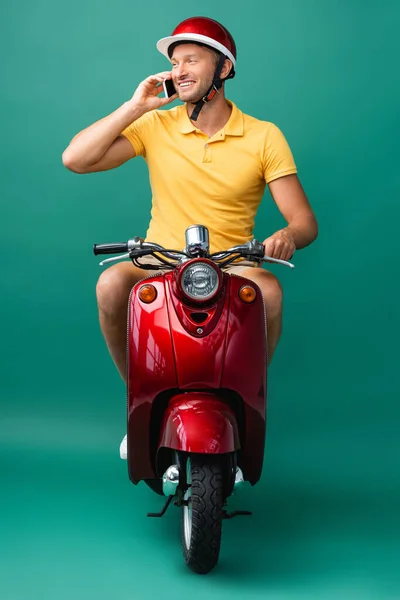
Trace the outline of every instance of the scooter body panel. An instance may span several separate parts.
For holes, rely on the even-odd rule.
[[[159,445],[194,452],[222,452],[224,447],[229,452],[240,447],[239,463],[247,480],[254,485],[261,475],[264,451],[266,415],[266,325],[263,299],[259,288],[243,277],[224,274],[222,291],[213,306],[199,307],[177,300],[174,290],[176,273],[168,273],[141,281],[132,290],[128,313],[128,470],[132,482],[156,477],[155,466],[156,449],[150,447],[150,433],[153,401],[161,394],[170,392],[171,396],[161,425]],[[229,408],[222,390],[240,397],[243,404],[244,423],[236,424],[237,415]],[[146,304],[139,299],[138,291],[145,282],[156,286],[157,298],[152,304]],[[253,285],[258,292],[252,304],[245,304],[239,297],[239,289],[246,284]],[[203,324],[196,323],[191,313],[200,312],[209,313]],[[193,396],[196,392],[208,392],[209,398]],[[189,392],[190,401],[182,396]]]
[[[239,464],[247,480],[254,485],[259,479],[261,475],[264,455],[266,426],[267,388],[267,350],[266,317],[263,298],[261,291],[254,283],[239,276],[231,275],[230,280],[230,303],[227,327],[226,351],[224,357],[221,378],[221,387],[233,390],[243,399],[245,415],[245,428],[244,439],[240,441],[242,449],[240,453]],[[244,304],[239,297],[239,290],[246,283],[256,287],[258,292],[255,301],[249,305]]]
[[[224,277],[223,292],[213,307],[207,308],[192,306],[186,311],[182,310],[182,303],[174,295],[173,275],[169,273],[166,277],[166,291],[168,304],[170,308],[169,314],[173,347],[177,374],[178,388],[182,390],[205,389],[219,389],[221,384],[221,376],[225,354],[225,347],[227,332],[227,322],[229,310],[229,276]],[[206,319],[206,323],[196,323],[192,320],[191,316],[202,312],[210,314],[210,318]]]
[[[229,453],[239,449],[240,445],[238,427],[235,415],[228,405],[222,401],[218,395],[207,392],[187,392],[173,397],[169,402],[168,407],[165,413],[160,436],[159,448],[166,447],[187,452],[211,454]]]
[[[155,398],[165,390],[177,388],[177,380],[165,290],[165,283],[163,275],[144,280],[132,288],[128,309],[128,341],[127,346],[128,354],[127,358],[128,410],[128,470],[130,478],[134,484],[143,479],[155,477],[154,464],[150,450],[150,431],[152,407]],[[149,305],[139,300],[138,293],[140,287],[146,283],[151,283],[157,289],[157,299]]]

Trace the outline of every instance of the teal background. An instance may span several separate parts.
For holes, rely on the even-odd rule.
[[[396,0],[366,1],[286,0],[276,3],[249,0],[241,4],[203,0],[201,5],[154,2],[74,0],[64,3],[24,1],[0,5],[2,71],[1,218],[1,400],[0,589],[3,600],[103,599],[204,598],[399,598],[400,533],[398,340],[399,336],[398,233],[399,209],[399,43],[400,3]],[[70,173],[62,165],[61,154],[75,133],[117,108],[132,95],[138,83],[149,74],[168,67],[154,44],[194,11],[220,20],[232,31],[238,46],[237,77],[226,85],[227,94],[243,111],[278,124],[292,147],[303,185],[319,220],[319,240],[294,256],[295,271],[272,267],[285,286],[284,332],[270,370],[267,447],[263,479],[242,501],[235,500],[230,507],[254,510],[253,518],[224,522],[220,565],[209,577],[196,577],[186,570],[181,557],[178,509],[173,509],[161,520],[146,519],[146,511],[159,509],[162,500],[143,485],[132,486],[117,450],[125,428],[125,391],[107,352],[98,326],[94,287],[101,271],[91,245],[145,234],[150,211],[150,191],[145,163],[139,158],[111,172],[82,176]],[[262,239],[285,224],[267,192],[257,219],[255,235]]]

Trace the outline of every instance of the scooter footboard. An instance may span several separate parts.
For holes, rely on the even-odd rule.
[[[177,395],[170,400],[164,416],[159,443],[159,448],[165,447],[186,452],[213,454],[220,454],[232,452],[240,448],[239,432],[235,415],[228,405],[216,394],[204,392],[190,392]]]

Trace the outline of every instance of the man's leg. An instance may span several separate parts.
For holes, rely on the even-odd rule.
[[[100,276],[97,284],[96,291],[99,313],[100,326],[109,351],[114,362],[126,385],[127,376],[126,369],[126,358],[127,314],[129,295],[132,288],[137,282],[147,276],[148,272],[142,269],[137,268],[131,262],[121,262],[105,270]]]
[[[258,268],[247,268],[240,272],[240,275],[254,281],[261,289],[264,299],[266,309],[267,329],[268,366],[271,363],[272,357],[277,346],[282,330],[282,300],[283,296],[281,284],[275,275],[264,269]]]

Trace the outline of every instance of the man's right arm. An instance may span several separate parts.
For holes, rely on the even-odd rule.
[[[176,99],[177,95],[169,99],[157,97],[163,88],[159,84],[164,79],[170,78],[170,72],[164,72],[149,77],[141,82],[130,101],[126,102],[114,112],[84,129],[75,136],[62,154],[62,160],[65,167],[76,173],[82,174],[108,170],[119,166],[135,156],[135,151],[131,143],[122,135],[122,131],[148,111],[164,106]]]
[[[62,160],[65,167],[74,172],[82,174],[112,169],[122,164],[131,158],[135,157],[135,152],[131,143],[120,133],[141,115],[138,108],[127,102],[112,113],[83,130],[74,137],[63,153]]]

